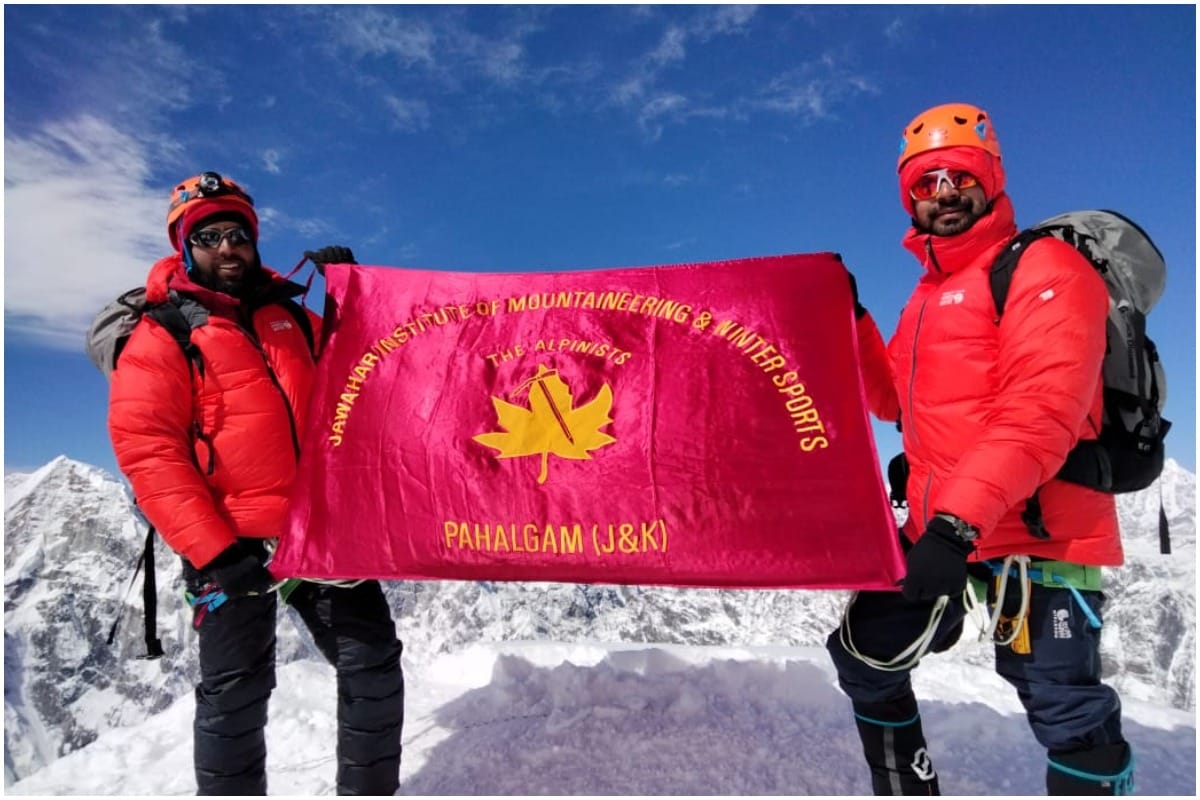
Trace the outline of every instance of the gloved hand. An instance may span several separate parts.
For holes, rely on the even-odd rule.
[[[903,581],[902,591],[903,597],[911,602],[931,601],[941,595],[955,596],[963,591],[968,579],[967,558],[974,549],[974,545],[958,536],[952,522],[936,516],[931,519],[922,535],[907,554],[907,574]]]
[[[327,246],[314,251],[306,251],[303,255],[312,261],[319,274],[324,276],[326,264],[335,263],[357,264],[350,248],[342,246]]]
[[[856,281],[855,276],[847,270],[849,278],[855,310],[856,319],[861,319],[867,312],[866,308],[861,304]]]
[[[264,565],[260,557],[239,542],[235,542],[224,550],[211,562],[202,569],[221,589],[230,599],[255,594],[266,594],[276,581]]]

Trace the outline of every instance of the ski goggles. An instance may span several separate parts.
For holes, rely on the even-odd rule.
[[[224,230],[213,228],[207,228],[193,232],[187,239],[193,245],[208,249],[218,248],[222,242],[227,240],[231,246],[235,247],[253,243],[253,237],[245,227],[240,226]]]
[[[933,199],[941,189],[943,182],[947,183],[955,190],[962,190],[972,188],[980,185],[979,180],[969,172],[944,168],[926,173],[917,178],[910,190],[910,196],[917,201],[925,201]]]

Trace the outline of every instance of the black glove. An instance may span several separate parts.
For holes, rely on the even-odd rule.
[[[963,591],[968,579],[967,558],[974,549],[974,545],[958,536],[952,523],[944,518],[935,516],[928,524],[925,531],[912,547],[907,556],[907,574],[903,581],[902,595],[911,602],[931,601],[941,595],[955,596]]]
[[[357,264],[351,249],[343,246],[327,246],[314,251],[308,251],[304,252],[305,257],[312,261],[319,274],[324,276],[326,264],[334,263]]]
[[[849,278],[855,312],[856,319],[861,319],[867,312],[866,308],[860,302],[855,276],[847,270]]]
[[[259,557],[238,541],[223,551],[201,571],[207,574],[230,599],[256,594],[266,594],[276,581]]]

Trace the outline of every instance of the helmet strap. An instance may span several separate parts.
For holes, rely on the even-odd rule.
[[[183,238],[183,220],[182,216],[176,224],[177,239],[180,243],[180,248],[184,263],[186,268],[189,273],[194,269],[194,261],[192,255],[190,243]]]

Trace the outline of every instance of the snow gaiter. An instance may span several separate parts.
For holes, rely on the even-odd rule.
[[[1130,747],[1126,741],[1073,751],[1053,751],[1049,753],[1046,783],[1048,795],[1127,795],[1133,793],[1133,759]]]
[[[873,792],[876,796],[897,795],[939,795],[940,791],[936,774],[927,750],[915,697],[909,694],[887,703],[853,703],[856,723],[871,776]]]

